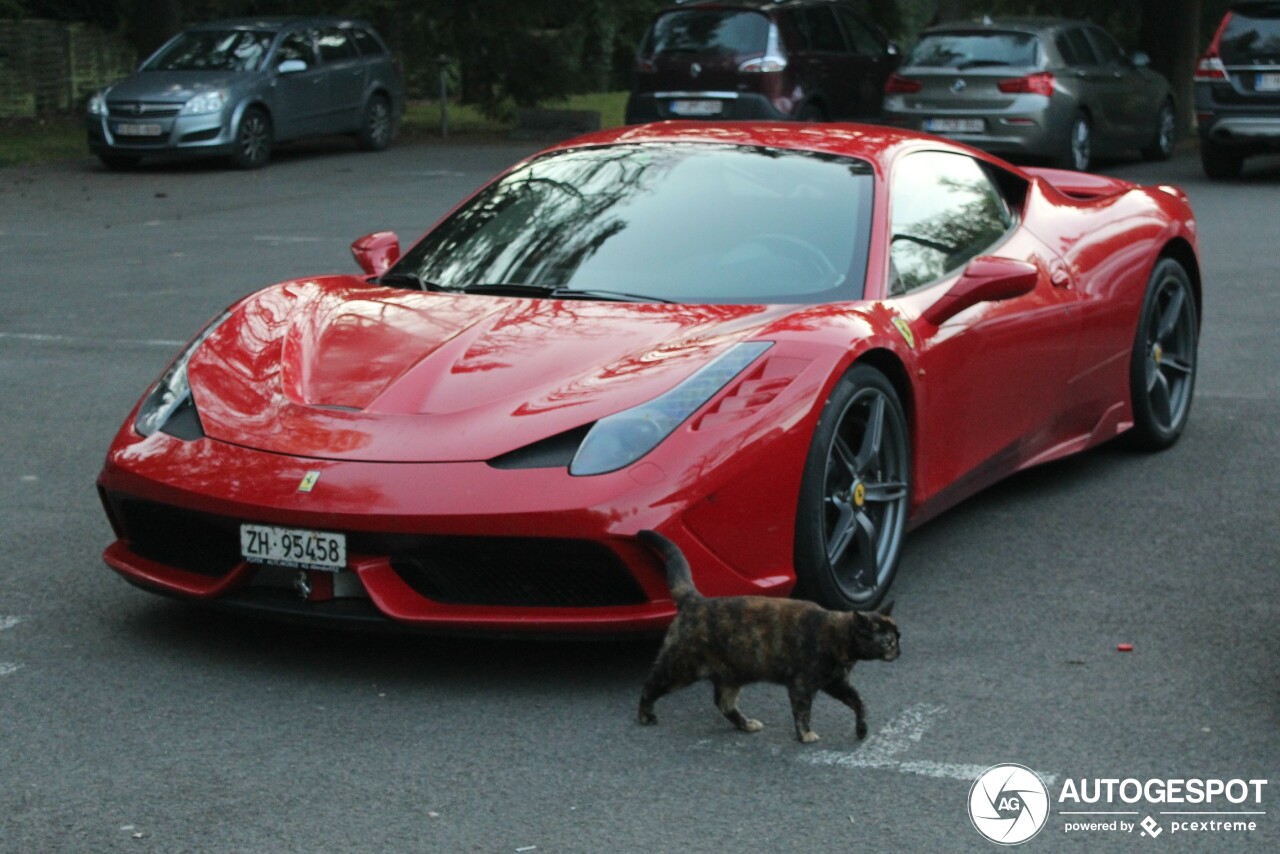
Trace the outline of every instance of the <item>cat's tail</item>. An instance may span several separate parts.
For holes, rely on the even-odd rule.
[[[693,581],[689,565],[683,553],[675,543],[663,536],[651,530],[641,530],[637,535],[640,540],[663,557],[666,562],[666,572],[668,585],[678,608],[683,607],[686,602],[702,598]]]

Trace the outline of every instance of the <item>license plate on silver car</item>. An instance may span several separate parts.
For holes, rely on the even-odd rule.
[[[933,118],[924,121],[924,130],[934,133],[981,133],[984,129],[984,119],[938,118]]]
[[[115,128],[115,132],[119,135],[128,136],[159,136],[162,132],[161,125],[155,124],[118,123]]]
[[[1259,73],[1256,78],[1255,83],[1255,91],[1264,92],[1280,92],[1280,73]]]
[[[698,99],[700,100],[675,100],[670,103],[670,112],[675,115],[682,116],[709,116],[720,115],[723,109],[723,103],[718,100]]]
[[[261,564],[337,572],[346,567],[346,543],[344,534],[245,523],[240,526],[241,555],[248,561]]]

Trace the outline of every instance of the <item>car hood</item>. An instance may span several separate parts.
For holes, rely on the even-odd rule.
[[[148,71],[136,73],[112,85],[107,92],[108,100],[141,100],[182,103],[197,95],[214,90],[228,88],[244,82],[250,74],[216,71]]]
[[[536,299],[417,292],[371,286],[356,278],[339,277],[275,285],[245,300],[191,357],[187,374],[206,435],[214,439],[272,452],[328,459],[436,462],[486,460],[657,397],[729,347],[796,306],[682,305]]]

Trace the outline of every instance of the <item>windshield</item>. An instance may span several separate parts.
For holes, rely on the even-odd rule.
[[[1035,67],[1039,63],[1038,40],[1034,35],[1019,33],[988,33],[956,32],[925,35],[913,51],[908,64],[914,66],[966,69],[980,67]]]
[[[1267,58],[1272,61],[1280,60],[1280,3],[1267,7],[1259,7],[1255,10],[1244,11],[1238,10],[1231,13],[1221,38],[1220,45],[1221,56],[1225,64],[1247,64],[1257,59]]]
[[[273,32],[241,30],[197,30],[183,33],[145,64],[142,70],[155,71],[186,70],[253,71],[261,67],[274,36]]]
[[[763,15],[752,12],[700,10],[668,12],[657,18],[642,47],[641,54],[646,56],[683,52],[702,54],[726,54],[735,55],[763,53],[766,49],[769,29],[768,19]]]
[[[862,161],[811,153],[715,144],[672,144],[629,144],[558,151],[530,162],[486,188],[414,246],[392,270],[451,290],[498,283],[629,294],[642,298],[687,303],[787,303],[858,299],[863,294],[873,181],[869,165]]]

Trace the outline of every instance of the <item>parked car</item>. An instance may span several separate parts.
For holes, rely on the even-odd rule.
[[[1233,4],[1222,20],[1208,49],[1200,59],[1194,77],[1194,82],[1200,151],[1204,172],[1212,179],[1230,178],[1239,175],[1245,157],[1280,150],[1280,2],[1244,2]]]
[[[926,29],[901,70],[888,81],[885,92],[886,123],[941,134],[1004,156],[1046,158],[1061,168],[1086,171],[1096,155],[1138,148],[1148,160],[1171,157],[1176,138],[1174,101],[1167,80],[1149,67],[1149,59],[1143,52],[1127,56],[1113,37],[1095,25],[1062,19],[986,19],[980,23],[949,24]]]
[[[228,20],[200,25],[178,34],[143,62],[136,73],[94,94],[88,104],[88,146],[109,169],[131,168],[150,155],[222,155],[241,168],[259,168],[267,162],[276,143],[315,135],[352,134],[362,149],[380,151],[390,143],[403,110],[404,94],[400,76],[384,41],[368,24],[350,19],[313,17]]]
[[[140,588],[197,602],[300,619],[508,633],[658,631],[675,613],[659,559],[634,536],[654,528],[679,544],[705,594],[799,595],[841,609],[874,607],[890,588],[908,530],[1004,476],[1117,438],[1149,451],[1172,446],[1187,425],[1195,382],[1202,284],[1193,211],[1181,190],[1059,170],[1021,169],[961,144],[883,126],[670,122],[600,132],[547,149],[492,180],[403,253],[394,233],[373,233],[352,245],[363,274],[304,276],[239,299],[184,346],[119,427],[97,483],[114,534],[106,564]]]
[[[626,106],[626,122],[637,123],[666,119],[758,119],[820,121],[832,119],[874,119],[880,115],[883,85],[900,60],[896,46],[872,23],[847,4],[830,0],[731,0],[727,2],[696,2],[670,7],[657,13],[638,50],[633,90]]]

